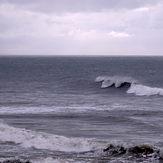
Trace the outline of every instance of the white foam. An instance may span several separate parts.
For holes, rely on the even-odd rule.
[[[130,77],[120,76],[100,76],[96,78],[95,81],[98,82],[102,82],[101,88],[104,88],[109,87],[113,85],[115,85],[116,88],[120,87],[122,84],[127,83],[134,84],[132,83],[137,83],[137,81]]]
[[[101,88],[106,88],[111,86],[115,83],[113,81],[105,80],[102,82]]]
[[[139,84],[138,81],[130,77],[118,76],[100,76],[95,79],[96,82],[102,82],[101,88],[105,88],[110,87],[114,85],[117,88],[122,86],[122,84],[127,83],[131,84],[130,85],[130,87],[127,91],[128,94],[134,94],[138,96],[147,96],[158,95],[163,96],[163,88],[161,88],[151,87]]]
[[[101,148],[105,146],[106,146],[104,142],[103,143],[98,141],[94,139],[70,138],[62,136],[55,135],[46,133],[33,131],[19,128],[15,128],[11,126],[1,123],[0,124],[0,140],[6,142],[13,142],[21,145],[26,148],[35,147],[33,148],[42,149],[48,149],[56,151],[75,152],[81,152],[99,149],[99,147]]]
[[[134,95],[143,96],[148,96],[155,95],[159,95],[163,96],[163,89],[161,88],[153,88],[151,87],[138,84],[132,84],[131,86],[127,91],[127,93],[136,94]]]
[[[60,158],[56,159],[55,159],[51,157],[46,157],[48,158],[41,158],[33,160],[31,160],[31,162],[38,163],[79,163],[81,162],[77,162],[71,159],[72,160],[68,159],[70,160],[58,159]]]
[[[161,157],[163,158],[163,146],[160,150],[160,152],[159,152]]]
[[[53,112],[54,110],[54,108],[52,107],[38,106],[37,108],[36,106],[34,107],[27,106],[29,107],[21,106],[17,107],[11,106],[2,106],[0,110],[0,114],[25,114],[27,113],[31,114],[40,113],[46,113]]]
[[[101,106],[100,108],[98,107],[92,106],[92,104],[88,105],[82,104],[84,105],[77,106],[79,105],[69,106],[52,106],[38,107],[40,106],[32,107],[26,107],[22,106],[18,107],[10,107],[2,106],[0,110],[0,113],[1,115],[6,114],[4,115],[11,114],[50,114],[48,113],[53,114],[59,114],[61,115],[67,113],[67,114],[74,113],[82,114],[83,113],[89,112],[95,109],[102,110],[104,109]]]
[[[48,158],[42,157],[35,159],[30,159],[30,162],[35,163],[83,163],[85,162],[77,161],[75,159],[75,161],[72,159],[68,159],[64,160],[66,159],[57,158],[47,157]],[[1,158],[0,157],[0,162],[5,162],[7,160],[16,160],[16,158],[15,157],[11,157],[9,158],[5,158],[7,159]],[[27,160],[21,160],[20,161],[24,162]]]

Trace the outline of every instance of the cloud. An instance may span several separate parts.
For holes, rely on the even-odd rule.
[[[132,10],[136,12],[147,11],[151,9],[148,7],[139,7],[141,8],[137,8],[134,10]]]
[[[116,37],[132,37],[134,35],[127,34],[129,33],[121,32],[116,32],[112,31],[108,33],[109,36]]]
[[[0,51],[4,54],[57,54],[104,54],[149,54],[162,53],[163,49],[161,42],[163,42],[163,9],[162,2],[158,0],[155,1],[151,0],[146,1],[142,0],[135,1],[127,0],[120,1],[116,0],[85,0],[81,1],[71,0],[39,0],[35,1],[31,0],[7,0],[3,1],[0,1]]]
[[[120,0],[122,1],[116,0],[84,0],[80,1],[74,0],[39,0],[35,1],[31,0],[5,0],[0,3],[5,3],[12,4],[18,7],[18,8],[22,7],[21,8],[33,11],[38,11],[47,13],[64,12],[86,12],[84,11],[93,12],[97,12],[105,10],[130,9],[134,9],[146,6],[150,4],[150,5],[154,5],[159,3],[162,0],[147,0],[149,1],[143,0],[135,0],[137,1],[129,0]]]

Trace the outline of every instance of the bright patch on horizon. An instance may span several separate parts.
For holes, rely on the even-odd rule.
[[[142,8],[138,8],[134,10],[135,12],[146,11],[150,10],[151,9],[147,7],[140,7]]]
[[[109,36],[116,37],[132,37],[134,35],[131,35],[127,34],[129,33],[119,32],[112,31],[108,33]]]

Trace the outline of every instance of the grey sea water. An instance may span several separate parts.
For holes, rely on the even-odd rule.
[[[14,159],[29,160],[34,163],[56,162],[93,163],[124,162],[162,162],[163,134],[163,73],[163,57],[64,57],[10,57],[0,56],[0,155],[1,161],[8,159]]]

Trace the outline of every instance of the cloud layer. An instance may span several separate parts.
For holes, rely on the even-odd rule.
[[[147,55],[162,55],[163,49],[162,45],[163,39],[163,4],[161,0],[139,0],[135,1],[129,0],[85,0],[81,1],[73,0],[39,0],[35,1],[31,0],[5,0],[0,2],[0,53],[3,54],[50,55]]]

